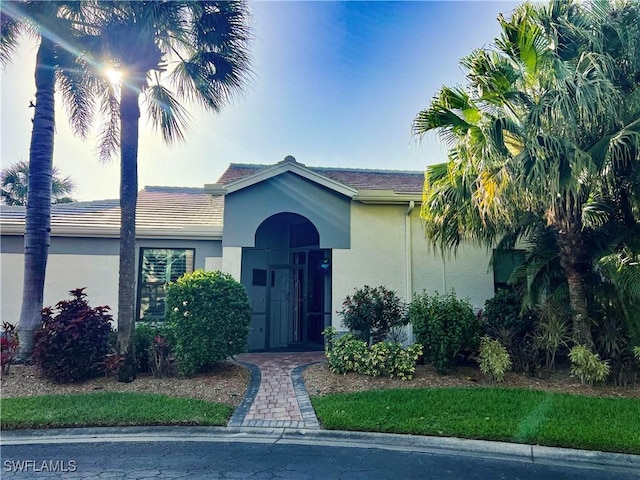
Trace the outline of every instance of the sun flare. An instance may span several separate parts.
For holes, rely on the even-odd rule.
[[[109,68],[105,70],[105,74],[109,81],[114,84],[118,84],[121,82],[122,76],[122,72],[116,69],[110,68]]]

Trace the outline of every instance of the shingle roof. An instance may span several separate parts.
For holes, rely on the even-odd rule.
[[[199,230],[209,230],[222,227],[223,199],[212,197],[204,192],[202,188],[158,187],[144,188],[138,195],[136,222],[137,233],[162,230],[180,235],[188,235]],[[118,233],[120,225],[120,213],[119,200],[100,200],[52,205],[51,225],[53,234],[66,229],[113,231]],[[3,229],[13,226],[24,226],[25,207],[15,207],[1,206],[0,211],[0,219]]]
[[[424,173],[413,171],[385,170],[375,170],[325,167],[305,167],[310,170],[344,184],[362,190],[391,190],[395,192],[410,193],[421,193],[424,181]],[[219,179],[217,183],[226,184],[231,182],[259,172],[266,168],[272,167],[272,165],[246,164],[240,164],[232,163]]]

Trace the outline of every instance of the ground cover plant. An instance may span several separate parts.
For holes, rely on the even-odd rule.
[[[95,393],[7,398],[0,399],[0,407],[2,414],[0,425],[2,429],[48,428],[65,427],[100,426],[159,425],[225,425],[233,410],[230,406],[196,399],[178,398],[157,394],[101,392]]]
[[[637,399],[589,397],[530,390],[490,387],[481,389],[473,388],[395,389],[312,397],[311,401],[323,427],[329,429],[446,436],[599,450],[640,454],[640,403]]]

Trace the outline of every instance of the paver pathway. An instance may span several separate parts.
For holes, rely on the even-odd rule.
[[[236,355],[236,360],[248,366],[251,371],[252,379],[244,398],[229,422],[229,426],[270,427],[305,428],[320,428],[312,407],[301,376],[302,369],[305,365],[325,361],[324,352],[253,353]]]

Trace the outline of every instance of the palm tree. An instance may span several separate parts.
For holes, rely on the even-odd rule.
[[[6,205],[19,205],[26,206],[28,197],[28,183],[29,163],[25,161],[20,161],[3,169],[0,173],[0,193],[2,203]],[[62,177],[57,167],[52,167],[52,204],[73,202],[73,199],[69,196],[74,188],[74,184],[70,177]]]
[[[29,158],[28,189],[24,240],[25,244],[23,297],[19,326],[21,357],[28,358],[31,352],[33,332],[41,319],[40,314],[43,304],[44,283],[48,253],[52,196],[52,165],[55,129],[55,108],[54,95],[57,82],[67,107],[72,127],[77,134],[84,135],[90,123],[92,110],[86,103],[83,69],[85,65],[78,51],[87,35],[81,27],[86,2],[60,1],[39,2],[35,1],[6,1],[1,3],[0,18],[0,62],[6,67],[15,51],[20,37],[25,34],[38,37],[40,41],[37,53],[35,72],[36,90]]]
[[[133,341],[135,312],[135,220],[137,197],[137,165],[140,99],[144,99],[148,115],[167,143],[183,140],[189,118],[188,113],[177,99],[198,103],[208,109],[217,112],[243,88],[249,75],[248,45],[252,34],[248,25],[248,7],[244,1],[150,1],[128,2],[104,2],[102,39],[104,63],[122,73],[121,85],[103,90],[103,110],[111,113],[110,120],[102,132],[102,155],[107,158],[116,151],[119,142],[121,166],[120,204],[121,210],[120,261],[118,303],[118,338],[120,354],[124,357],[124,365],[119,372],[119,381],[134,381],[136,372]]]
[[[598,3],[553,2],[547,7],[519,6],[509,20],[499,17],[502,32],[494,47],[477,50],[461,62],[467,69],[468,89],[442,89],[427,109],[419,113],[414,122],[414,132],[419,136],[435,128],[450,145],[450,170],[460,170],[458,177],[465,179],[466,203],[447,203],[434,210],[428,201],[422,209],[428,231],[449,228],[438,222],[438,211],[473,211],[477,217],[471,227],[459,224],[464,235],[490,244],[501,230],[509,229],[526,234],[526,229],[517,229],[527,214],[541,215],[556,235],[560,264],[567,280],[570,304],[573,311],[573,331],[576,342],[592,345],[585,279],[589,265],[584,236],[583,207],[593,192],[594,182],[604,176],[614,178],[617,169],[637,162],[640,139],[638,80],[638,40],[637,35],[638,1],[615,6]],[[481,230],[482,223],[499,227],[489,231]],[[451,181],[446,178],[436,183],[439,188]],[[450,246],[456,245],[445,236],[441,241]],[[426,198],[432,198],[433,187],[425,192]]]

